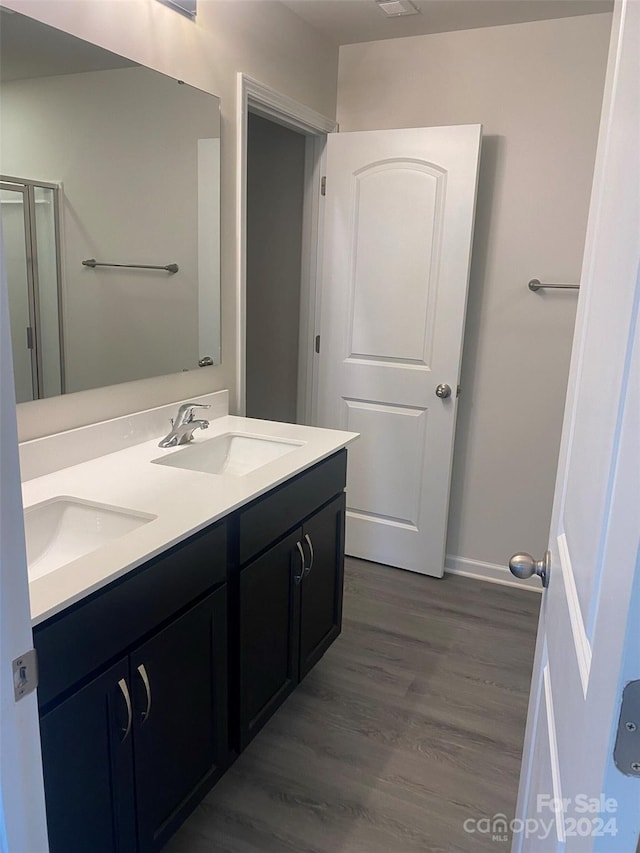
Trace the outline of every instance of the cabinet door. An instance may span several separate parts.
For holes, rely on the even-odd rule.
[[[222,772],[227,750],[226,586],[223,586],[170,624],[131,654],[130,661],[134,698],[135,781],[138,817],[138,837],[140,853],[159,849],[202,795]]]
[[[244,748],[294,688],[298,679],[299,600],[302,559],[298,546],[303,532],[299,529],[273,546],[260,557],[247,565],[240,573],[239,612],[240,679],[240,748]]]
[[[136,846],[133,788],[132,729],[132,713],[130,700],[128,662],[123,659],[41,718],[40,725],[50,853],[134,853]]]
[[[339,634],[341,629],[344,558],[344,523],[345,497],[343,493],[305,522],[303,532],[304,546],[307,557],[306,567],[301,586],[300,649],[300,680],[312,668]]]

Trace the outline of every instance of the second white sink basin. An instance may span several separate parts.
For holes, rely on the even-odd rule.
[[[59,496],[24,509],[25,532],[29,580],[33,581],[78,558],[97,550],[106,544],[153,520],[155,516],[139,513],[123,508],[89,502],[71,497]]]
[[[305,442],[262,436],[254,436],[238,433],[226,433],[214,438],[189,445],[183,449],[166,456],[151,460],[155,463],[204,473],[243,476],[272,461],[304,445]]]

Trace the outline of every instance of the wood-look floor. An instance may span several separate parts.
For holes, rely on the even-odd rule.
[[[438,580],[348,558],[346,568],[343,634],[164,849],[168,853],[408,853],[508,850],[510,845],[463,831],[465,819],[514,813],[540,597],[530,592],[453,576]]]

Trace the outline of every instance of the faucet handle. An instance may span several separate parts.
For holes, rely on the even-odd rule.
[[[180,406],[175,420],[175,423],[179,425],[185,423],[192,422],[194,409],[199,408],[207,409],[210,408],[210,404],[187,403]]]

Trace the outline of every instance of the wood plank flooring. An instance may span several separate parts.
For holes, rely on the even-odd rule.
[[[438,580],[347,558],[343,634],[164,849],[168,853],[406,853],[508,850],[511,845],[463,831],[464,820],[502,813],[513,818],[515,805],[540,597],[532,593],[455,576]]]

